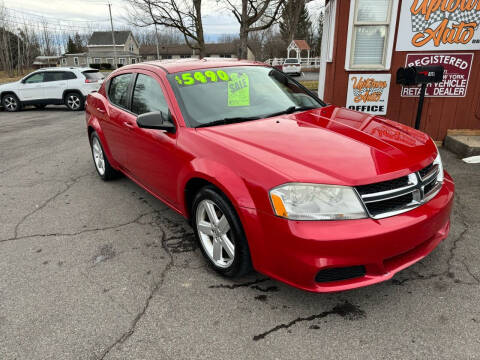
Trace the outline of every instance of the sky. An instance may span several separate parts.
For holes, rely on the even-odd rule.
[[[3,0],[4,6],[18,18],[24,17],[39,21],[42,17],[50,24],[63,28],[68,29],[68,26],[75,26],[80,30],[89,27],[100,30],[110,28],[108,12],[107,0]],[[238,24],[232,14],[225,8],[217,4],[217,0],[204,0],[204,5],[202,9],[204,26],[204,32],[207,38],[213,40],[223,34],[238,34]],[[128,26],[128,16],[129,12],[126,0],[110,0],[112,7],[112,12],[114,23],[114,27],[124,28]],[[315,16],[323,6],[325,0],[313,0],[307,5],[312,16]]]

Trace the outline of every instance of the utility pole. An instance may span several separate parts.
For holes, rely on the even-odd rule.
[[[17,57],[18,75],[20,76],[22,72],[21,69],[21,61],[20,38],[20,30],[19,33],[17,37]]]
[[[109,11],[111,26],[112,38],[114,53],[114,61],[113,68],[116,69],[117,67],[117,57],[116,46],[114,30],[113,23],[111,8],[111,3],[108,3]]]
[[[154,26],[155,26],[156,42],[156,48],[157,56],[157,60],[160,60],[159,47],[159,40],[158,33],[157,24],[155,21]]]

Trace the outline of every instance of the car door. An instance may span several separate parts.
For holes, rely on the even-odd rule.
[[[178,173],[180,169],[177,148],[177,133],[170,133],[160,130],[142,129],[137,126],[136,121],[132,121],[131,128],[131,135],[129,143],[129,153],[128,166],[130,171],[137,180],[160,197],[173,205],[177,203],[176,195]],[[144,113],[160,111],[165,114],[169,114],[169,107],[165,95],[165,90],[160,78],[156,75],[147,71],[138,74],[133,88],[131,112],[138,116]]]
[[[44,90],[44,95],[46,99],[57,100],[61,100],[63,97],[63,92],[67,87],[67,81],[65,78],[65,72],[61,71],[48,71],[45,73]]]
[[[45,72],[36,72],[26,78],[21,82],[17,91],[18,96],[21,101],[28,101],[41,100],[45,99],[44,86],[44,80]]]
[[[130,113],[129,109],[130,105],[130,97],[133,75],[132,73],[123,73],[110,79],[107,89],[107,93],[108,103],[106,112],[100,120],[100,124],[104,134],[108,146],[113,157],[123,169],[127,169],[128,146],[130,141],[131,133],[130,128],[132,123],[136,121],[136,116]]]

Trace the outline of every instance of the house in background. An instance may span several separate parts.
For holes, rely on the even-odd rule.
[[[50,67],[55,67],[59,64],[62,57],[60,56],[37,56],[32,64],[35,69]]]
[[[169,59],[192,58],[198,58],[198,51],[193,50],[185,44],[176,44],[172,45],[161,45],[159,48],[160,59]],[[230,43],[211,43],[205,44],[206,57],[211,57],[230,58],[237,59],[238,45],[235,41]],[[143,60],[146,61],[157,60],[157,50],[155,45],[146,45],[140,47],[140,54]],[[248,47],[248,60],[253,60],[255,59],[252,51]]]
[[[108,63],[113,65],[115,56],[116,55],[118,64],[124,65],[137,63],[141,61],[139,46],[131,31],[115,31],[115,47],[113,46],[112,33],[108,31],[98,31],[93,33],[89,40],[87,47],[87,52],[75,54],[65,54],[61,61],[61,66],[87,66],[90,64],[97,64]]]

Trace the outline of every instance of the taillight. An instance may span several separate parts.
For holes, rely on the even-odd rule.
[[[85,83],[92,83],[97,82],[97,80],[87,79],[85,79]]]

